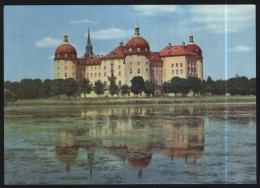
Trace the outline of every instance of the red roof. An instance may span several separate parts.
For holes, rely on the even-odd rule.
[[[94,56],[92,57],[88,57],[86,61],[87,61],[87,66],[100,65],[101,65],[101,58],[99,57]]]
[[[196,56],[197,55],[201,56],[200,52],[201,52],[200,48],[196,45],[199,49],[200,50],[196,50],[197,48],[194,50],[194,47],[192,47],[189,45],[185,46],[181,45],[177,45],[175,46],[168,46],[164,48],[164,49],[159,52],[159,55],[162,56],[171,56],[188,55],[192,55]]]
[[[159,56],[159,52],[151,52],[150,61],[162,62],[162,60]]]
[[[139,36],[135,36],[137,37],[134,37],[127,42],[126,47],[126,53],[150,53],[150,49],[149,44],[145,39]],[[139,51],[138,49],[139,47]]]
[[[195,44],[187,44],[186,47],[186,49],[198,54],[198,55],[202,56],[202,52],[199,46]]]
[[[124,58],[126,56],[125,53],[125,46],[118,46],[118,47],[103,57],[103,59],[107,59],[120,58]],[[115,52],[115,54],[112,54],[112,52]]]
[[[72,57],[77,57],[77,52],[75,48],[70,44],[69,43],[66,43],[62,44],[56,49],[55,54],[55,58],[59,58],[63,57],[64,58],[69,57],[67,58]]]

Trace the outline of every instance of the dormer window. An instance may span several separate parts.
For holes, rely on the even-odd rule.
[[[140,51],[140,48],[138,46],[137,51]]]

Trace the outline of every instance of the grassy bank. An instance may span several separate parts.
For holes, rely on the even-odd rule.
[[[6,105],[9,106],[35,106],[39,105],[46,106],[63,106],[80,105],[78,106],[85,105],[124,105],[147,104],[189,104],[212,103],[256,103],[256,96],[227,96],[229,97],[221,96],[206,96],[208,97],[202,96],[204,97],[170,97],[148,98],[94,98],[80,99],[76,98],[72,99],[28,99],[18,100],[15,102],[11,102]]]

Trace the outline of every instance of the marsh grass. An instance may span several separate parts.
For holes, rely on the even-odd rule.
[[[88,98],[84,99],[80,98],[62,99],[20,99],[14,102],[7,103],[7,106],[68,106],[77,105],[81,106],[90,105],[125,105],[148,104],[190,104],[213,103],[256,103],[256,96],[226,96],[228,97],[222,96],[202,96],[200,97],[169,97],[147,98]]]

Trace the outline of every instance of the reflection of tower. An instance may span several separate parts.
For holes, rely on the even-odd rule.
[[[87,151],[87,157],[89,169],[90,176],[92,176],[92,170],[94,162],[95,148],[89,148]]]
[[[165,135],[164,150],[164,154],[170,157],[172,161],[174,157],[184,158],[186,163],[192,163],[196,164],[196,159],[202,155],[204,148],[204,119],[194,117],[191,120],[183,122],[179,121],[178,123],[174,124],[172,122],[166,121],[164,123]]]
[[[69,174],[72,163],[76,160],[78,153],[78,151],[79,147],[75,144],[74,140],[75,136],[75,132],[74,131],[66,130],[61,130],[57,135],[57,141],[55,149],[56,149],[57,158],[63,163],[65,164],[65,168],[67,172],[67,176]]]
[[[129,152],[127,161],[132,167],[140,169],[139,170],[137,176],[141,178],[142,176],[142,174],[143,168],[147,167],[150,163],[152,159],[152,153],[148,150],[148,146],[147,145],[143,145],[139,144],[137,145],[127,145],[128,151]]]

